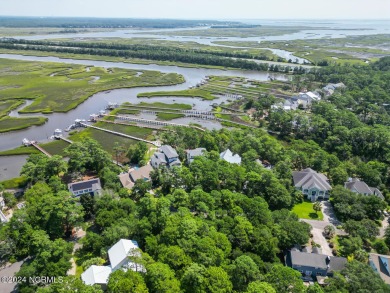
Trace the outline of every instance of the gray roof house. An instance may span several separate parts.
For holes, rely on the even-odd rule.
[[[123,187],[125,188],[132,189],[136,181],[137,180],[141,179],[145,181],[151,181],[150,174],[153,169],[151,165],[149,164],[148,164],[144,166],[137,169],[130,169],[129,172],[120,174],[119,178]]]
[[[108,250],[108,255],[110,262],[110,266],[99,266],[93,265],[89,267],[86,271],[81,274],[81,279],[85,284],[90,285],[99,284],[105,290],[109,279],[109,275],[119,269],[126,270],[130,269],[136,271],[146,272],[145,268],[141,265],[133,262],[127,257],[131,256],[135,256],[140,257],[140,253],[139,248],[137,241],[124,239],[121,239],[114,245]]]
[[[390,285],[390,256],[386,255],[382,255],[373,253],[369,253],[369,264],[375,272],[377,272],[381,278],[386,284]]]
[[[302,191],[302,192],[307,198],[313,202],[319,199],[329,199],[329,192],[331,189],[328,178],[324,175],[316,172],[310,168],[308,168],[301,171],[293,171],[293,180],[295,188]]]
[[[347,262],[347,258],[330,256],[318,253],[314,253],[302,252],[296,249],[291,249],[293,250],[288,251],[285,257],[286,265],[302,273],[302,279],[314,279],[318,276],[332,276],[335,271],[341,271],[345,266]]]
[[[68,184],[68,190],[75,196],[79,196],[83,194],[87,194],[88,193],[92,195],[95,195],[100,193],[102,188],[101,185],[100,180],[99,178],[96,178],[92,179]]]
[[[179,156],[176,151],[176,150],[172,148],[173,147],[166,145],[162,145],[164,146],[161,146],[158,152],[154,153],[151,159],[151,163],[152,167],[157,168],[161,166],[171,167],[176,166],[181,166],[181,161],[179,160]]]
[[[187,160],[188,164],[191,164],[193,161],[195,157],[204,155],[204,154],[207,150],[204,148],[195,148],[197,149],[187,150],[186,149],[187,156]]]
[[[232,163],[241,164],[241,157],[237,154],[233,155],[233,153],[229,150],[231,149],[227,149],[227,150],[221,153],[220,154],[220,158],[228,162],[234,164]]]
[[[381,192],[377,188],[373,187],[369,187],[364,181],[361,181],[357,178],[352,178],[347,182],[345,182],[344,186],[345,188],[350,190],[350,191],[364,195],[374,195],[382,199],[384,199],[384,197]]]

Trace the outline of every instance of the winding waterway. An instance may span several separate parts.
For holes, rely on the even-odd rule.
[[[174,97],[142,98],[137,98],[138,94],[144,92],[180,90],[188,89],[191,86],[195,86],[207,76],[237,76],[260,81],[266,81],[270,77],[281,80],[287,80],[286,76],[282,74],[275,74],[266,72],[235,70],[226,70],[195,68],[187,68],[175,66],[147,65],[118,62],[111,62],[88,60],[84,60],[66,59],[54,57],[41,57],[6,54],[0,54],[0,58],[31,61],[53,62],[84,65],[108,68],[122,68],[140,71],[145,70],[153,70],[168,73],[177,73],[183,75],[185,79],[184,83],[171,86],[141,87],[126,89],[118,89],[95,94],[76,108],[66,113],[55,113],[46,115],[40,114],[19,114],[18,110],[28,105],[31,101],[10,113],[14,117],[34,116],[36,115],[48,117],[48,122],[41,126],[34,126],[24,130],[16,131],[0,134],[0,150],[5,150],[14,148],[20,146],[23,138],[42,142],[48,140],[56,128],[64,129],[74,122],[75,119],[88,119],[89,115],[105,108],[108,102],[119,102],[117,103],[129,102],[135,104],[145,101],[150,102],[179,103],[186,103],[191,105],[198,110],[209,110],[212,103],[221,103],[228,99],[222,97],[212,101],[207,101],[197,98]],[[221,128],[220,124],[214,121],[192,120],[185,118],[181,118],[176,121],[182,123],[194,122],[202,124],[205,128]],[[7,172],[2,172],[4,165],[8,165],[9,157],[0,158],[0,177],[6,173],[7,177],[11,178],[17,176],[7,167]],[[25,157],[21,159],[25,162]]]

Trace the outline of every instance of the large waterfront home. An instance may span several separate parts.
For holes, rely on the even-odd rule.
[[[164,145],[162,146],[161,146],[158,152],[154,153],[151,159],[151,163],[152,167],[157,168],[162,167],[160,166],[170,167],[177,166],[181,166],[181,161],[179,160],[179,156],[176,151],[175,149],[168,145]]]
[[[324,174],[316,172],[310,168],[308,168],[301,171],[293,171],[293,180],[295,188],[301,191],[305,195],[307,199],[313,202],[319,199],[329,199],[329,192],[331,189],[328,178]]]

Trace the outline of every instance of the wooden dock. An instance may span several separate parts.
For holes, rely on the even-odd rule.
[[[152,141],[147,140],[129,135],[122,133],[105,129],[100,127],[98,127],[84,123],[80,122],[80,125],[91,128],[106,132],[116,135],[124,137],[135,140],[142,141],[146,143],[151,144],[158,147],[160,146],[159,143]]]
[[[41,152],[50,158],[51,157],[53,156],[37,144],[37,142],[32,142],[31,145],[33,146]]]

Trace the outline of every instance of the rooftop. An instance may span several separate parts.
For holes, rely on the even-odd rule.
[[[108,282],[109,275],[110,275],[112,271],[110,266],[101,266],[91,265],[86,271],[81,274],[81,278],[86,285],[103,284],[107,284]]]
[[[233,153],[229,150],[231,149],[227,149],[227,150],[221,153],[220,154],[220,158],[230,163],[242,164],[241,163],[241,157],[237,154],[233,155]]]
[[[293,176],[294,186],[300,188],[307,189],[314,188],[314,187],[320,190],[331,190],[331,186],[328,182],[328,178],[324,175],[316,172],[310,168],[308,168],[301,171],[295,171],[293,172]]]
[[[68,189],[71,191],[76,192],[82,190],[91,188],[96,190],[97,189],[101,189],[100,179],[99,178],[96,178],[88,180],[72,183],[68,184]]]

